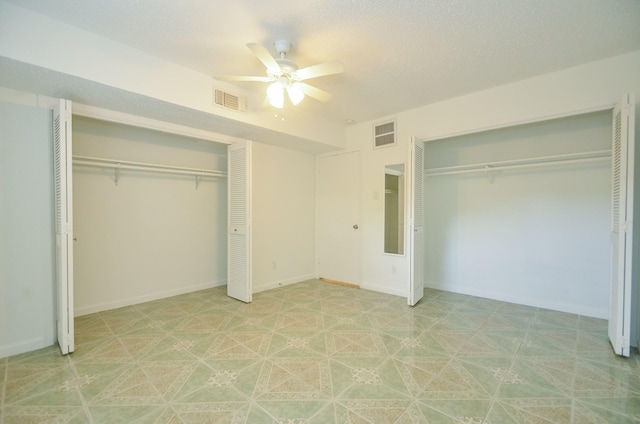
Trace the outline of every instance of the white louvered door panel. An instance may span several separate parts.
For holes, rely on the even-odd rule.
[[[423,221],[424,217],[423,212],[424,208],[423,201],[424,197],[423,193],[424,163],[424,147],[423,143],[412,138],[410,153],[411,183],[410,189],[411,197],[410,211],[411,209],[410,248],[409,256],[410,260],[410,278],[408,302],[410,306],[416,305],[422,298],[424,294],[424,236]]]
[[[228,146],[228,258],[227,295],[247,303],[252,301],[251,248],[251,217],[250,213],[251,193],[251,143],[248,141]]]
[[[634,154],[634,100],[632,95],[627,95],[614,109],[613,113],[612,138],[612,170],[611,249],[611,286],[608,331],[610,341],[616,354],[629,357],[631,349],[630,345],[632,265],[632,228],[633,206]]]
[[[72,180],[71,101],[61,99],[58,106],[54,110],[54,167],[55,193],[56,271],[57,304],[56,313],[58,345],[63,355],[74,351],[73,259],[73,225]]]

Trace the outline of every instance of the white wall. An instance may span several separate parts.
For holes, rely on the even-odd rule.
[[[53,233],[51,130],[52,114],[50,109],[36,107],[34,101],[33,106],[4,102],[0,103],[0,358],[44,347],[53,344],[55,340],[54,284],[54,242]]]
[[[536,120],[542,120],[573,112],[586,110],[604,106],[612,106],[620,100],[623,94],[631,92],[637,93],[636,102],[640,92],[640,50],[635,52],[598,61],[469,94],[418,108],[398,114],[398,126],[402,137],[416,136],[421,139],[429,139],[454,135]]]
[[[253,238],[252,242],[253,270],[253,293],[305,280],[314,277],[315,181],[315,156],[308,154],[254,142],[252,164],[252,208]]]
[[[382,168],[385,164],[406,161],[408,142],[412,136],[424,139],[450,136],[535,120],[539,120],[563,114],[605,106],[612,106],[624,93],[637,92],[636,102],[640,94],[640,50],[632,53],[583,65],[474,93],[403,112],[371,122],[360,123],[349,128],[347,134],[347,150],[358,150],[362,151],[363,252],[361,260],[365,272],[363,285],[373,289],[406,296],[408,292],[408,272],[409,260],[405,257],[390,257],[382,253],[383,228],[382,223],[382,202],[375,199],[375,192],[382,192],[384,182]],[[372,125],[394,117],[397,121],[399,146],[386,149],[373,150],[372,145]],[[639,121],[640,109],[636,103],[636,120]],[[392,272],[392,266],[396,266],[396,274]]]
[[[350,127],[348,133],[348,145],[346,151],[359,151],[361,160],[360,176],[361,196],[361,218],[359,224],[362,240],[361,257],[354,257],[355,252],[342,251],[343,255],[361,263],[362,275],[360,286],[363,288],[401,296],[407,296],[408,266],[408,260],[406,255],[384,254],[384,209],[385,197],[384,193],[385,171],[385,166],[408,162],[408,138],[397,138],[397,144],[380,148],[373,148],[373,124],[386,121],[375,121]],[[318,234],[318,243],[331,243],[331,240],[322,240],[322,234]],[[338,245],[331,248],[340,248]]]
[[[75,313],[79,315],[192,291],[226,283],[226,179],[202,179],[196,189],[195,177],[121,170],[117,187],[114,181],[114,171],[75,165],[73,174],[74,198],[74,231]],[[73,116],[73,143],[74,155],[87,156],[207,169],[226,170],[226,146],[209,144],[193,139]]]
[[[515,170],[500,171],[493,181],[482,173],[455,175],[427,176],[425,182],[425,276],[428,287],[603,318],[608,316],[610,261],[610,201],[611,169],[609,159],[597,163],[561,165]],[[431,168],[589,151],[609,150],[611,142],[611,112],[597,113],[425,143],[426,168]]]
[[[408,279],[407,257],[406,253],[402,255],[384,254],[384,196],[385,166],[407,162],[408,158],[407,147],[407,140],[398,139],[398,145],[381,148],[373,149],[373,126],[365,130],[363,147],[361,151],[361,170],[363,191],[362,196],[362,245],[363,258],[362,287],[368,289],[406,297],[407,293],[406,286]]]

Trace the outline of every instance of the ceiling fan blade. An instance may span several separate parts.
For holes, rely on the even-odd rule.
[[[340,73],[344,72],[344,66],[341,62],[337,61],[331,61],[296,70],[294,74],[294,78],[299,81],[317,77]]]
[[[274,80],[270,78],[265,76],[266,77],[258,76],[214,76],[213,78],[220,81],[244,81],[265,82],[269,82]]]
[[[296,84],[303,93],[308,96],[316,99],[323,102],[327,102],[332,98],[332,94],[325,91],[317,88],[305,83],[299,82]]]
[[[280,67],[273,57],[265,47],[260,44],[256,43],[248,43],[247,46],[265,66],[267,68],[268,72],[274,75],[282,75],[282,71]]]

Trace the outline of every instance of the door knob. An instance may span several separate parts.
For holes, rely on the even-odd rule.
[[[359,228],[357,224],[354,224],[353,227],[354,229],[358,229]]]

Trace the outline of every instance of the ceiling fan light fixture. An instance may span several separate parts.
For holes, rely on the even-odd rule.
[[[291,101],[293,105],[298,105],[304,98],[305,97],[299,86],[295,83],[287,85],[286,90]]]
[[[275,57],[262,45],[255,43],[248,43],[247,46],[266,68],[266,76],[216,76],[215,79],[223,81],[241,81],[264,82],[270,83],[267,89],[267,101],[276,108],[284,108],[285,89],[292,104],[297,106],[306,96],[326,103],[332,98],[331,94],[306,83],[305,80],[344,72],[344,65],[340,62],[335,60],[310,66],[300,69],[296,63],[285,57],[291,46],[291,42],[284,40],[278,40],[274,44],[279,57]]]
[[[271,105],[277,108],[283,108],[284,104],[284,88],[280,81],[276,81],[269,86],[267,90],[267,96]]]

